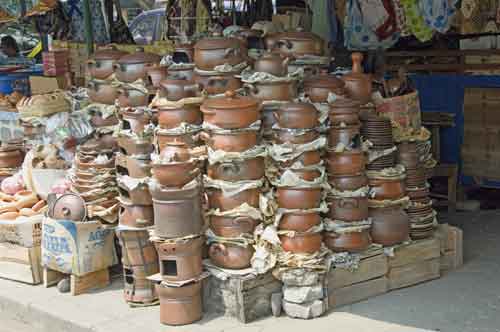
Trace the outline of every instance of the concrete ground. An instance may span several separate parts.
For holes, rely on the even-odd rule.
[[[32,332],[41,331],[45,332],[118,331],[122,332],[137,331],[158,332],[162,331],[237,332],[268,332],[280,330],[291,332],[316,331],[355,332],[407,332],[420,331],[467,332],[500,332],[500,278],[500,211],[480,211],[480,212],[446,215],[441,219],[464,229],[464,246],[465,266],[434,281],[382,295],[360,303],[340,308],[318,319],[307,321],[296,320],[285,317],[264,319],[248,324],[242,324],[232,318],[206,315],[202,321],[188,326],[175,328],[159,325],[159,307],[131,309],[123,302],[120,282],[115,282],[110,288],[90,294],[73,297],[67,294],[59,294],[55,288],[46,289],[41,286],[34,287],[0,279],[0,332]]]

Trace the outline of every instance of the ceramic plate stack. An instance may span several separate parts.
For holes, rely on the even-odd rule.
[[[406,190],[410,198],[410,202],[407,208],[407,213],[410,219],[411,227],[410,235],[412,239],[420,239],[429,237],[433,234],[436,221],[435,216],[435,212],[432,207],[432,202],[429,196],[429,187],[427,181],[426,169],[424,168],[420,152],[422,151],[419,145],[416,141],[406,141],[398,144],[398,162],[405,166],[407,175],[406,178]]]
[[[381,152],[393,148],[394,146],[392,131],[391,120],[371,114],[365,114],[362,119],[362,123],[361,134],[364,140],[370,141],[373,145],[370,149],[375,152]],[[385,168],[393,167],[395,164],[395,157],[394,153],[389,153],[373,161],[367,165],[367,170],[381,170]]]

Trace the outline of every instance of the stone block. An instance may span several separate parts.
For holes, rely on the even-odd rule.
[[[283,288],[283,295],[284,300],[288,302],[299,303],[305,303],[310,302],[324,298],[323,289],[323,285],[320,283],[312,286],[289,286],[285,285]]]

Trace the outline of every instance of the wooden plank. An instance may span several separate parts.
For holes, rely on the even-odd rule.
[[[109,273],[108,269],[103,269],[98,271],[89,273],[83,276],[79,276],[72,274],[70,280],[71,290],[71,294],[74,296],[88,292],[89,290],[103,288],[110,284],[110,280]]]
[[[397,267],[390,268],[388,276],[389,280],[389,289],[391,290],[406,287],[427,281],[435,279],[440,277],[440,257],[428,260]]]
[[[333,290],[379,277],[386,275],[388,271],[388,263],[387,258],[383,253],[375,256],[360,260],[359,268],[352,272],[346,269],[340,268],[336,268],[331,271],[328,276],[328,286],[330,290]]]
[[[44,268],[43,271],[43,283],[46,288],[54,286],[58,284],[60,280],[61,280],[67,276],[66,274],[48,268]]]
[[[7,243],[0,243],[0,278],[3,278],[31,284],[40,284],[41,279],[40,245],[32,248],[28,248],[13,244]]]
[[[382,294],[386,293],[388,290],[388,280],[386,276],[370,280],[333,290],[332,292],[329,292],[328,300],[330,308],[340,307],[341,306],[354,303]]]
[[[448,248],[450,251],[454,251],[456,255],[456,265],[455,269],[463,265],[463,231],[457,227],[451,226],[449,229],[450,232]]]
[[[415,241],[411,243],[406,245],[402,245],[394,249],[394,256],[388,258],[389,268],[403,266],[431,259],[440,257],[440,242],[438,238],[432,236],[432,238],[421,240]]]

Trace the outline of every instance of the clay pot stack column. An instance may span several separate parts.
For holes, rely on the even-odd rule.
[[[234,91],[227,91],[224,97],[217,97],[206,99],[202,105],[201,109],[204,114],[204,129],[203,138],[207,144],[208,156],[208,163],[207,174],[204,179],[209,210],[207,214],[209,219],[209,228],[207,232],[209,247],[209,256],[212,264],[221,268],[239,270],[250,268],[254,249],[254,230],[262,220],[262,215],[260,211],[260,200],[261,192],[265,182],[264,177],[266,149],[261,144],[260,128],[260,103],[255,98],[238,96]]]

